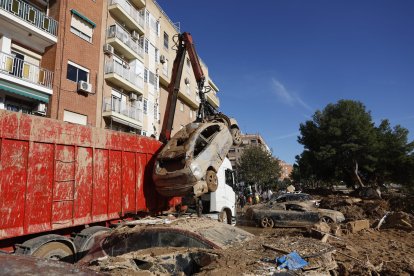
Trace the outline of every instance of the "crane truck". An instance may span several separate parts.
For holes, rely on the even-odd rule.
[[[153,173],[153,180],[158,193],[164,196],[195,196],[197,200],[202,195],[216,190],[218,186],[217,172],[232,145],[237,145],[241,144],[240,130],[235,120],[216,110],[207,100],[205,95],[212,89],[204,86],[205,78],[193,41],[191,34],[185,32],[178,35],[177,52],[172,71],[172,80],[168,88],[169,94],[164,122],[160,134],[161,140],[166,144],[157,156]],[[185,126],[171,138],[172,125],[174,120],[175,109],[186,53],[188,53],[196,80],[200,102],[196,121]]]

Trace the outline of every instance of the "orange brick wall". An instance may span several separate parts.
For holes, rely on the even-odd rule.
[[[55,3],[59,9],[59,16],[55,18],[59,21],[58,43],[47,51],[45,60],[43,61],[45,64],[54,62],[49,58],[54,55],[55,61],[53,95],[49,107],[49,114],[51,118],[63,120],[64,109],[70,111],[88,116],[88,124],[96,127],[96,116],[97,100],[96,91],[101,88],[97,84],[97,77],[99,70],[99,66],[100,58],[103,58],[101,41],[102,13],[104,1],[100,0],[95,1],[89,0],[75,0],[77,1],[62,0]],[[87,42],[70,31],[71,15],[71,9],[74,9],[90,19],[96,24],[93,34],[92,43]],[[89,69],[89,81],[92,85],[92,94],[77,93],[77,83],[66,78],[68,60],[88,69]]]

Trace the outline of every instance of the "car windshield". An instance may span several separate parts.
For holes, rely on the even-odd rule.
[[[285,194],[276,198],[275,201],[281,203],[279,202],[296,201],[303,201],[312,200],[312,198],[310,195],[306,194]]]

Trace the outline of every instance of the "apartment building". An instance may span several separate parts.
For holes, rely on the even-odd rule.
[[[160,126],[162,126],[169,92],[168,87],[171,82],[171,77],[172,69],[176,54],[175,47],[178,40],[177,36],[180,31],[179,27],[171,21],[156,1],[151,1],[147,0],[147,9],[159,18],[160,30],[160,39],[158,42],[158,50],[160,54],[159,59],[159,64],[156,72],[159,76],[159,110],[161,115],[159,119]],[[180,84],[180,88],[174,118],[172,134],[173,135],[188,123],[196,119],[198,108],[200,103],[200,99],[198,95],[197,83],[193,71],[190,59],[187,53]],[[200,59],[200,63],[204,74],[206,78],[205,84],[206,88],[204,92],[211,91],[205,94],[207,99],[216,109],[220,104],[217,94],[219,90],[212,80],[209,74],[208,68],[204,62]],[[194,37],[195,43],[198,37]]]
[[[282,160],[279,160],[279,165],[281,169],[281,174],[279,178],[280,181],[283,181],[285,179],[290,179],[290,175],[293,169],[293,165],[289,164]]]
[[[270,149],[263,138],[260,134],[241,134],[242,142],[239,146],[232,146],[230,150],[229,149],[228,157],[231,162],[232,166],[234,167],[239,160],[245,149],[251,146],[258,146],[262,148],[264,150],[270,153]]]
[[[54,79],[54,65],[51,57],[51,53],[58,42],[58,32],[59,26],[57,9],[45,1],[33,1],[27,2],[12,0],[2,0],[0,3],[0,109],[6,109],[12,111],[27,113],[35,113],[41,115],[46,115],[46,107],[50,100],[51,95],[54,93],[53,83]]]
[[[173,63],[175,56],[174,39],[180,31],[155,0],[79,0],[75,1],[61,0],[35,0],[31,1],[15,0],[1,0],[0,6],[0,108],[21,112],[42,115],[69,122],[158,137],[164,116]],[[187,57],[182,79],[175,115],[173,134],[186,124],[194,120],[200,101],[196,92],[197,88],[190,61]],[[218,88],[208,75],[208,68],[202,61],[202,65],[210,91],[207,95],[207,100],[216,107],[219,107]]]

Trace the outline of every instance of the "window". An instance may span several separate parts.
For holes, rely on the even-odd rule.
[[[144,99],[143,104],[143,113],[146,114],[147,114],[148,110],[148,100],[146,99]]]
[[[233,172],[231,169],[226,169],[225,172],[225,180],[226,184],[232,187],[233,187],[234,183],[234,179]]]
[[[67,70],[67,79],[77,82],[82,81],[89,82],[89,70],[78,65],[74,63],[69,61],[68,63]]]
[[[160,23],[157,19],[156,24],[156,33],[159,38],[160,36]]]
[[[149,54],[148,53],[149,43],[148,39],[145,39],[144,47],[145,53]]]
[[[149,80],[148,82],[153,85],[155,86],[155,82],[156,80],[155,76],[156,76],[153,72],[149,71]]]
[[[164,63],[162,65],[162,69],[164,76],[167,76],[168,78],[168,59],[165,59]]]
[[[189,115],[190,115],[190,119],[194,118],[193,117],[193,112],[194,111],[190,110]]]
[[[145,13],[145,24],[148,28],[149,26],[149,19],[150,15],[149,11],[146,10]]]
[[[64,110],[64,114],[63,121],[72,123],[77,124],[83,125],[87,125],[87,116],[69,111],[68,110]]]
[[[159,61],[159,52],[157,48],[155,48],[155,63],[158,63]]]
[[[169,36],[165,31],[164,33],[164,48],[167,49],[169,48]]]
[[[148,71],[149,71],[146,67],[144,70],[144,82],[148,83]]]
[[[182,111],[183,113],[184,109],[184,105],[181,101],[180,104],[180,111]]]
[[[157,120],[158,114],[158,104],[154,104],[154,120]]]
[[[92,42],[93,28],[93,26],[85,20],[75,14],[72,14],[71,23],[71,32],[83,39],[89,42]]]

